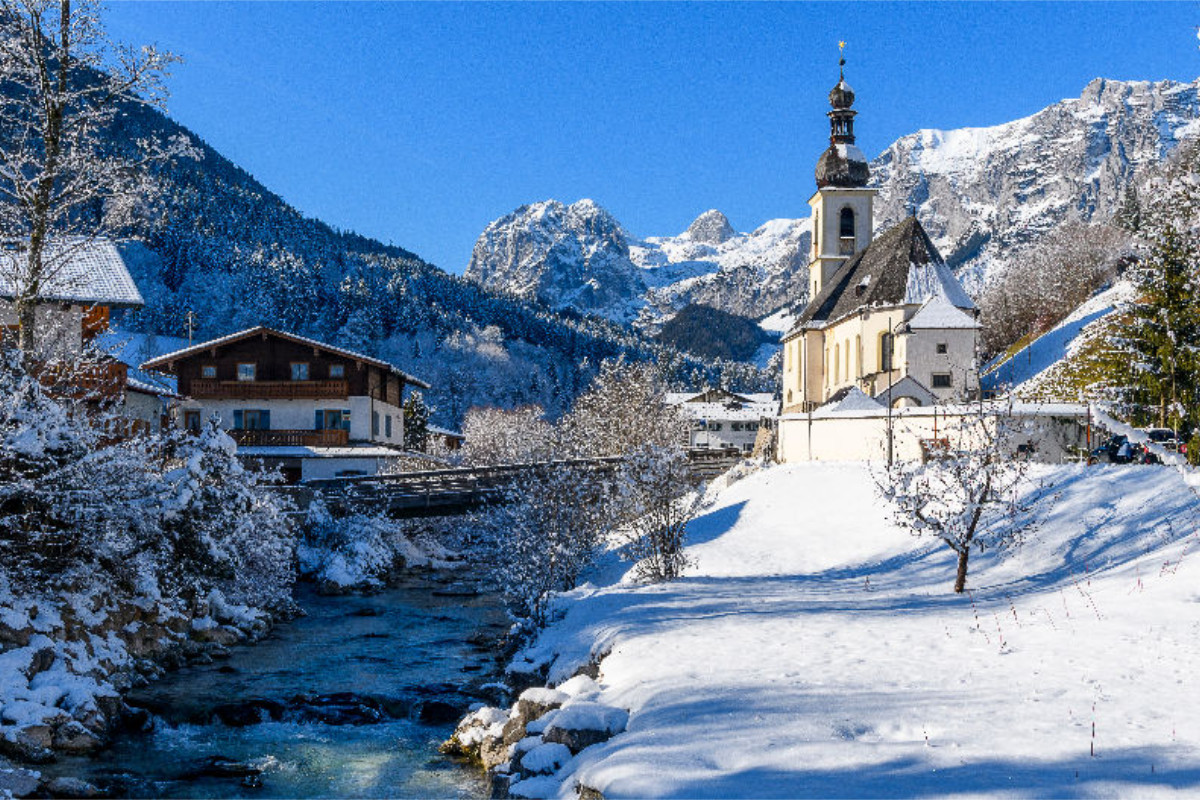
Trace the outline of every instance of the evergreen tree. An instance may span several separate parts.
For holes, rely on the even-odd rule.
[[[428,429],[429,421],[432,411],[427,405],[421,392],[414,390],[406,399],[403,406],[404,418],[404,445],[406,450],[421,452],[427,451],[429,433]]]

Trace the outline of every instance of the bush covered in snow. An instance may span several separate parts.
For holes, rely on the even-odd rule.
[[[637,579],[654,582],[677,578],[687,564],[684,548],[687,525],[695,515],[701,499],[686,453],[681,448],[647,445],[630,453],[622,464],[616,481],[619,494],[618,507],[627,521],[621,530],[623,544],[622,555],[635,563],[634,575]]]
[[[404,566],[425,566],[437,563],[446,554],[441,548],[414,532],[412,523],[394,520],[384,516],[353,515],[346,517],[332,517],[319,501],[310,507],[303,536],[297,547],[297,559],[301,575],[316,581],[326,590],[339,591],[379,586],[390,572]]]

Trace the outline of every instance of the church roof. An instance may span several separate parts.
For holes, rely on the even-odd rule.
[[[867,307],[880,307],[921,304],[934,296],[942,296],[952,305],[961,309],[975,309],[974,305],[915,216],[911,216],[879,235],[867,248],[854,256],[840,268],[798,317],[793,330],[824,326]]]

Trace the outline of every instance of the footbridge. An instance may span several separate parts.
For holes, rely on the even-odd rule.
[[[596,475],[612,474],[619,466],[623,457],[603,457],[559,460],[511,465],[443,469],[368,476],[353,476],[309,481],[296,486],[280,487],[279,491],[292,499],[298,512],[305,512],[312,503],[318,500],[334,515],[383,513],[395,518],[411,518],[460,515],[503,500],[509,485],[541,470],[572,469]],[[741,456],[735,451],[693,451],[689,454],[694,474],[701,480],[708,480],[730,468]]]

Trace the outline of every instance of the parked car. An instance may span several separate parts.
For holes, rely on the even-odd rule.
[[[1161,445],[1171,452],[1180,452],[1180,447],[1181,443],[1177,434],[1174,430],[1166,428],[1142,428],[1153,443]]]
[[[1087,463],[1092,464],[1103,462],[1118,464],[1140,463],[1147,464],[1162,463],[1157,455],[1141,444],[1130,441],[1125,434],[1115,434],[1106,443],[1092,451]]]

